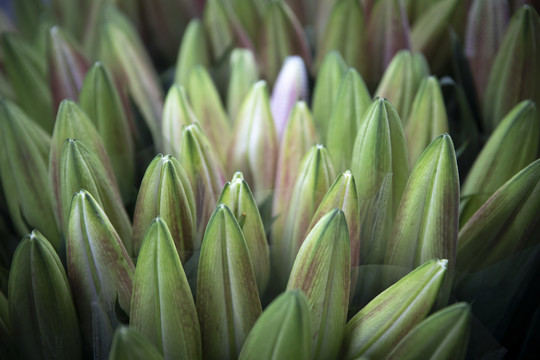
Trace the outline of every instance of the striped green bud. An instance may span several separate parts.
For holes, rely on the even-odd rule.
[[[26,116],[24,112],[11,102],[4,100],[0,100],[0,139],[4,149],[0,154],[0,178],[6,205],[16,232],[22,236],[35,228],[39,229],[51,243],[56,250],[61,253],[63,246],[55,219],[51,194],[48,190],[47,171],[48,155],[51,141],[49,135],[33,121]]]
[[[341,342],[344,335],[349,299],[350,271],[350,262],[351,258],[349,236],[345,214],[340,210],[334,209],[320,219],[306,237],[298,253],[291,272],[287,289],[301,289],[306,295],[311,317],[313,341],[313,358],[318,359],[336,358],[339,352]]]
[[[356,359],[362,356],[369,358],[386,358],[397,344],[404,338],[407,333],[423,320],[430,310],[436,298],[444,278],[447,267],[447,260],[439,260],[435,259],[427,262],[411,272],[379,295],[368,304],[347,323],[345,337],[342,344],[341,359]]]
[[[519,104],[502,120],[488,140],[469,172],[462,188],[462,201],[460,205],[460,226],[462,227],[496,190],[515,174],[536,159],[540,139],[540,115],[535,104],[530,101],[524,101]]]
[[[180,155],[181,144],[180,140],[182,135],[183,127],[198,121],[188,100],[185,88],[183,85],[174,84],[168,91],[164,104],[162,122],[162,135],[164,152],[171,154],[176,157]]]
[[[540,70],[537,64],[540,57],[540,17],[532,6],[526,5],[519,8],[514,14],[511,19],[492,66],[483,101],[484,128],[489,132],[494,130],[506,114],[510,112],[512,108],[522,100],[529,99],[540,105]]]
[[[278,143],[276,131],[270,105],[266,82],[260,81],[254,84],[242,105],[235,125],[232,144],[229,156],[229,172],[241,171],[247,181],[252,187],[255,198],[259,204],[268,196],[274,187],[276,164],[278,153]]]
[[[421,53],[412,53],[407,50],[401,50],[396,54],[388,65],[374,95],[386,98],[395,106],[398,113],[402,119],[407,119],[414,97],[423,78],[429,75],[429,70],[428,65],[424,57]]]
[[[407,268],[411,270],[434,258],[447,258],[453,270],[457,244],[459,199],[459,178],[455,153],[452,141],[449,135],[442,135],[433,141],[420,157],[412,171],[408,181],[395,219],[392,236],[387,246],[386,263]]]
[[[133,227],[133,255],[137,256],[143,241],[144,236],[151,222],[158,216],[168,225],[176,250],[181,260],[185,262],[190,256],[192,252],[200,247],[196,242],[196,213],[194,196],[188,178],[179,162],[173,157],[169,155],[165,156],[160,154],[152,160],[145,173],[139,191],[134,214]]]
[[[280,295],[265,309],[251,330],[240,353],[239,360],[269,360],[273,359],[292,360],[311,360],[312,345],[311,324],[309,308],[304,293],[300,290],[291,290]]]
[[[148,339],[143,336],[136,330],[131,327],[123,326],[119,326],[115,332],[112,345],[108,359],[111,360],[163,360],[163,356]]]
[[[188,359],[201,359],[202,353],[199,323],[192,294],[171,234],[165,221],[158,217],[150,225],[145,235],[138,259],[133,282],[133,293],[131,302],[130,325],[137,330],[155,346],[163,354],[165,359],[183,358]]]
[[[178,84],[184,84],[187,79],[190,72],[196,65],[208,66],[209,62],[209,58],[203,28],[200,20],[196,19],[192,19],[185,30],[182,39],[176,63],[174,82]]]
[[[124,202],[130,202],[134,191],[135,153],[132,132],[122,104],[121,99],[113,79],[111,75],[103,63],[97,62],[91,67],[86,76],[78,98],[81,108],[86,112],[98,131],[108,155]]]
[[[226,96],[228,114],[233,123],[235,123],[242,103],[252,87],[257,81],[259,77],[258,69],[255,57],[252,51],[248,49],[237,48],[232,50],[230,58],[230,73],[228,86]]]
[[[423,79],[416,94],[411,110],[405,124],[405,136],[407,140],[407,146],[408,150],[410,167],[412,168],[422,153],[435,138],[450,131],[442,92],[437,77],[431,76]]]
[[[321,137],[321,141],[325,143],[329,119],[336,100],[339,89],[347,67],[340,53],[336,51],[330,51],[324,58],[319,68],[316,79],[313,91],[312,105],[313,115],[318,131]]]
[[[93,334],[110,334],[111,338],[102,338],[98,343],[94,345],[107,350],[112,340],[112,330],[118,323],[115,312],[116,304],[126,313],[130,312],[132,289],[132,282],[135,268],[118,234],[102,209],[93,197],[84,189],[74,195],[70,211],[67,238],[67,266],[69,280],[76,306],[83,335],[88,344],[93,344]]]
[[[326,137],[328,150],[332,158],[336,171],[344,171],[350,168],[353,155],[353,148],[355,144],[355,140],[365,114],[371,104],[371,97],[367,88],[360,74],[354,69],[349,69],[345,74],[340,84],[336,99],[328,123],[328,131]]]
[[[264,227],[256,202],[247,183],[244,179],[241,172],[235,173],[231,182],[227,182],[224,187],[218,202],[227,205],[237,220],[242,223],[241,227],[249,252],[255,276],[257,281],[258,289],[260,294],[264,293],[270,274],[270,268],[269,249]]]
[[[248,334],[262,311],[257,289],[257,285],[247,245],[237,220],[226,205],[220,203],[217,207],[208,224],[202,244],[198,269],[196,305],[200,324],[204,359],[233,359],[237,358]]]
[[[30,359],[47,359],[51,358],[72,359],[80,359],[82,355],[81,341],[75,308],[64,268],[56,252],[47,239],[35,229],[22,240],[14,254],[10,272],[9,285],[9,317],[11,324],[11,330],[21,356]]]
[[[459,232],[456,270],[464,272],[473,272],[481,270],[506,258],[516,252],[537,244],[540,237],[539,217],[537,216],[540,210],[540,160],[537,159],[506,182],[477,210]]]
[[[38,0],[20,0],[13,3],[13,7],[15,18],[16,23],[19,30],[23,33],[26,38],[32,39],[36,34],[38,28],[39,18],[45,10],[45,4]]]
[[[0,291],[0,357],[4,359],[9,359],[16,358],[16,349],[13,338],[11,333],[11,329],[9,317],[9,306],[8,301],[4,293]],[[308,329],[306,329],[306,334],[308,334]]]
[[[466,303],[462,302],[447,307],[433,314],[420,323],[407,334],[393,350],[387,358],[389,360],[398,360],[396,359],[412,360],[422,358],[432,358],[452,360],[457,360],[464,359],[466,354],[470,334],[471,320],[471,311],[470,306]]]

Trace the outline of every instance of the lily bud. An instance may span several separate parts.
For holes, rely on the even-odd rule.
[[[227,93],[227,108],[229,116],[233,123],[235,123],[242,103],[252,87],[257,81],[259,77],[257,64],[253,52],[248,49],[237,48],[232,51],[230,58],[230,74]]]
[[[391,227],[409,175],[407,149],[400,118],[392,104],[387,100],[378,98],[374,101],[365,114],[357,135],[354,148],[351,170],[355,177],[359,202],[360,222],[362,247],[360,251],[364,263],[383,263],[386,244],[391,233]]]
[[[3,62],[8,80],[12,86],[18,102],[22,109],[35,121],[49,133],[52,132],[54,124],[54,113],[52,103],[52,96],[48,84],[46,74],[46,62],[39,53],[28,43],[14,34],[6,33],[2,35],[2,48]]]
[[[49,70],[49,82],[53,99],[53,109],[57,109],[61,101],[65,99],[76,100],[82,87],[84,78],[89,68],[89,63],[74,40],[58,26],[54,26],[49,31],[47,46],[47,50]]]
[[[421,154],[436,137],[449,131],[448,121],[442,92],[437,77],[429,76],[422,81],[414,99],[405,128],[409,158],[409,163],[412,168]]]
[[[21,356],[33,359],[54,358],[59,357],[65,359],[79,359],[82,355],[81,342],[76,313],[67,278],[62,264],[56,252],[47,239],[35,229],[22,240],[14,254],[10,272],[9,285],[9,316],[13,337],[17,343]]]
[[[276,164],[278,153],[278,142],[274,123],[270,107],[266,82],[260,81],[253,86],[241,107],[238,118],[236,119],[232,145],[230,152],[230,164],[229,171],[241,171],[249,184],[252,184],[254,196],[259,204],[263,201],[274,187]]]
[[[173,238],[165,221],[158,216],[150,225],[145,235],[138,259],[133,284],[133,291],[130,318],[130,325],[156,346],[166,359],[178,358],[193,359],[202,359],[202,355],[200,331],[195,305],[188,282],[176,250]]]
[[[466,272],[476,272],[488,267],[508,257],[514,253],[536,244],[540,234],[539,217],[537,216],[540,210],[540,160],[537,159],[506,182],[478,209],[464,226],[459,233],[456,270]]]
[[[184,33],[178,54],[176,65],[174,82],[177,84],[184,84],[187,79],[190,72],[196,65],[201,65],[205,67],[209,65],[209,58],[203,28],[200,20],[196,19],[192,19],[185,30]]]
[[[263,312],[251,330],[246,340],[239,356],[239,360],[269,360],[277,358],[285,360],[311,360],[312,345],[311,324],[309,308],[304,293],[299,290],[286,291],[276,298]]]
[[[219,160],[206,136],[197,123],[185,126],[182,132],[181,146],[179,160],[190,182],[195,201],[197,231],[196,240],[196,247],[197,249],[203,236],[204,230],[215,207],[223,186],[226,181]]]
[[[93,344],[93,334],[103,333],[108,334],[117,324],[115,309],[116,302],[125,313],[129,313],[132,293],[132,282],[135,268],[118,234],[104,212],[93,197],[84,189],[74,195],[70,212],[67,239],[67,261],[68,277],[75,302],[83,334],[88,344]],[[113,339],[100,339],[105,343]]]
[[[51,195],[48,191],[47,172],[48,153],[50,146],[50,136],[13,103],[0,99],[0,141],[5,149],[0,154],[0,177],[7,208],[16,232],[21,235],[27,234],[33,228],[39,228],[59,253],[64,248],[55,220]]]
[[[4,293],[0,291],[0,356],[7,359],[12,358],[16,358],[17,355],[15,346],[11,332],[11,329],[9,317],[9,306],[8,301]],[[309,335],[308,330],[310,328],[306,328],[306,334]]]
[[[346,359],[356,359],[362,356],[369,358],[386,358],[397,344],[404,338],[407,333],[423,320],[430,310],[436,298],[446,273],[448,260],[439,260],[435,259],[427,262],[411,272],[379,295],[368,304],[347,323],[345,335],[342,345],[341,358]]]
[[[232,181],[226,183],[224,187],[218,202],[227,205],[237,220],[245,216],[245,221],[241,227],[250,255],[260,295],[264,292],[270,275],[270,268],[269,249],[263,224],[256,202],[246,181],[245,181],[241,172],[237,172],[233,177]]]
[[[104,11],[107,15],[106,19],[101,26],[100,41],[100,56],[114,75],[126,86],[131,97],[141,113],[158,149],[161,147],[161,123],[163,103],[163,96],[157,75],[136,31],[128,20],[111,6]]]
[[[262,72],[271,85],[273,84],[279,71],[281,65],[287,56],[298,55],[303,59],[307,67],[311,68],[311,57],[307,41],[305,34],[298,20],[285,1],[280,0],[267,3],[263,15],[259,58],[262,62],[263,67]]]
[[[414,97],[423,78],[429,75],[429,69],[426,61],[424,57],[421,53],[412,53],[407,50],[402,50],[397,53],[389,64],[385,71],[377,89],[375,95],[383,98],[387,98],[395,107],[401,119],[407,119]]]
[[[366,26],[363,8],[361,2],[354,0],[337,0],[333,5],[323,34],[319,39],[317,50],[318,57],[317,64],[322,64],[324,58],[330,51],[334,50],[340,53],[347,64],[351,67],[356,69],[361,74],[366,75],[367,68],[366,45]]]
[[[208,359],[220,358],[225,359],[236,359],[248,334],[262,311],[256,281],[248,248],[240,227],[234,216],[226,205],[220,203],[217,207],[208,224],[202,244],[198,268],[196,305],[201,328],[203,358]]]
[[[188,179],[180,163],[173,157],[169,155],[165,156],[160,154],[155,157],[148,167],[146,171],[140,187],[134,214],[133,227],[133,255],[138,256],[144,235],[154,218],[158,216],[168,225],[177,253],[182,261],[186,261],[194,250],[200,247],[196,242],[196,220],[195,199]]]
[[[350,168],[351,164],[354,144],[364,114],[371,104],[371,97],[367,88],[359,73],[354,69],[349,69],[344,76],[341,82],[339,89],[329,120],[327,137],[327,146],[333,161],[334,166],[337,171],[344,171]]]
[[[303,242],[312,218],[321,201],[335,178],[334,172],[328,152],[323,145],[316,145],[311,148],[302,161],[298,175],[291,196],[290,206],[285,210],[287,211],[277,216],[284,217],[285,222],[282,234],[277,233],[273,233],[273,239],[274,263],[281,279],[284,283],[289,277],[289,274],[297,254]]]
[[[539,113],[535,104],[530,101],[523,101],[514,108],[501,122],[490,137],[470,170],[462,188],[462,195],[463,199],[460,204],[460,222],[461,228],[497,189],[515,174],[536,159],[540,139],[540,124]]]
[[[459,178],[455,153],[452,141],[449,135],[441,135],[431,143],[421,156],[412,171],[408,181],[394,222],[393,233],[387,246],[386,263],[412,269],[433,258],[447,258],[453,269],[457,244],[459,199]]]
[[[162,131],[163,147],[164,151],[178,157],[180,152],[181,146],[180,140],[182,135],[183,127],[198,121],[187,98],[187,94],[183,85],[174,84],[168,91],[164,105],[162,123]]]
[[[321,359],[336,358],[339,352],[341,342],[344,334],[349,298],[350,272],[350,262],[351,258],[349,236],[345,214],[340,209],[334,209],[320,219],[306,237],[296,257],[290,276],[287,289],[301,289],[306,295],[311,317],[313,341],[313,353],[315,359]]]
[[[93,122],[98,132],[109,157],[124,202],[129,202],[133,192],[134,182],[134,145],[129,123],[121,103],[121,99],[114,82],[104,64],[97,62],[89,70],[83,84],[79,97],[79,104]]]
[[[109,355],[109,360],[163,360],[163,356],[147,338],[143,336],[136,330],[131,327],[123,326],[119,326],[115,332],[111,349]]]
[[[514,14],[511,19],[493,63],[487,84],[483,105],[484,125],[488,132],[493,131],[507,113],[522,100],[529,99],[540,105],[540,70],[533,59],[540,59],[540,17],[532,6],[526,5],[519,8]]]
[[[59,167],[60,169],[60,195],[62,209],[62,213],[68,215],[70,210],[73,194],[82,189],[86,189],[103,209],[108,216],[119,235],[129,254],[132,254],[131,237],[131,223],[122,202],[116,183],[111,181],[107,176],[106,171],[99,158],[85,145],[84,141],[79,140],[67,139],[63,144]],[[64,232],[67,230],[68,218],[64,217],[65,222],[63,226]]]
[[[357,190],[355,179],[351,172],[349,170],[340,174],[332,185],[323,199],[313,217],[308,230],[310,232],[323,216],[335,209],[340,209],[346,217],[349,236],[351,259],[351,267],[359,266],[360,240],[360,225]]]
[[[222,163],[225,163],[232,133],[232,127],[224,108],[217,90],[207,70],[201,66],[195,66],[190,73],[186,85],[186,89],[190,99],[194,113],[198,120],[200,125],[207,135],[209,140],[218,151]]]
[[[302,160],[311,147],[317,142],[317,135],[312,116],[306,103],[300,102],[295,105],[292,111],[291,116],[284,133],[280,146],[276,172],[276,177],[275,188],[273,196],[272,215],[276,217],[272,225],[272,233],[278,234],[282,234],[286,219],[284,215],[290,204],[294,184],[297,178]]]
[[[436,357],[439,359],[457,360],[464,359],[466,354],[470,334],[471,320],[471,311],[470,306],[466,303],[462,302],[447,307],[435,313],[427,318],[409,332],[386,359],[393,360],[401,359],[408,360],[412,360],[424,357]]]
[[[39,18],[45,9],[45,4],[38,0],[20,0],[13,3],[13,8],[16,22],[18,27],[24,35],[25,37],[30,39],[34,37],[38,28]]]
[[[324,58],[318,71],[313,92],[312,106],[313,114],[318,131],[321,137],[321,141],[325,142],[330,115],[337,97],[338,91],[347,68],[345,63],[339,52],[335,51],[330,51]]]
[[[270,104],[276,130],[278,141],[281,141],[284,132],[288,122],[292,109],[296,102],[302,100],[306,101],[308,97],[308,81],[306,68],[301,57],[297,56],[292,56],[286,58],[279,73],[273,88]]]
[[[85,144],[89,152],[93,154],[103,166],[105,175],[109,184],[113,184],[117,188],[116,181],[112,168],[101,139],[93,123],[77,104],[69,100],[64,100],[60,105],[51,141],[49,156],[49,177],[50,189],[52,189],[53,203],[56,217],[59,228],[64,230],[64,225],[67,224],[67,218],[68,214],[64,212],[69,206],[64,207],[62,201],[62,191],[60,182],[61,174],[61,153],[66,139],[84,139]],[[73,191],[79,191],[79,189],[73,189]]]

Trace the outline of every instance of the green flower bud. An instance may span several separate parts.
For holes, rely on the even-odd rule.
[[[170,155],[164,156],[160,154],[155,157],[148,167],[145,174],[140,187],[134,214],[133,227],[133,254],[137,256],[143,241],[144,236],[153,219],[158,216],[168,225],[177,253],[182,261],[186,261],[194,250],[200,247],[196,242],[196,224],[195,199],[188,179],[180,163]]]
[[[191,185],[195,201],[197,230],[196,243],[196,249],[198,249],[205,228],[215,207],[223,186],[226,182],[222,168],[211,144],[198,124],[195,123],[183,128],[181,142],[179,161],[185,171]]]
[[[537,216],[540,210],[540,160],[537,159],[506,182],[483,204],[462,228],[459,233],[456,269],[463,272],[473,272],[481,270],[506,258],[516,252],[537,244],[540,237],[539,217]]]
[[[37,31],[39,21],[39,18],[45,10],[45,4],[38,0],[20,0],[13,3],[13,8],[16,22],[18,27],[25,37],[30,39],[34,37]]]
[[[526,5],[519,8],[512,17],[493,63],[487,84],[483,104],[484,126],[488,132],[493,131],[507,113],[522,100],[529,99],[540,105],[540,70],[537,64],[540,54],[540,17],[532,6]]]
[[[207,135],[209,140],[217,150],[222,163],[225,163],[232,133],[232,126],[226,113],[217,90],[207,70],[203,67],[199,65],[194,67],[190,73],[186,83],[186,89],[192,105],[193,111],[203,129]]]
[[[285,282],[289,278],[289,274],[297,254],[303,242],[312,218],[315,212],[331,185],[335,178],[334,171],[330,160],[329,153],[323,145],[314,145],[305,156],[301,163],[300,168],[291,196],[290,204],[284,213],[277,215],[284,218],[285,222],[282,234],[276,233],[272,233],[274,258],[273,262],[279,277],[280,281]]]
[[[184,84],[187,79],[190,72],[195,66],[200,65],[207,67],[209,64],[209,57],[206,45],[204,30],[200,20],[196,19],[192,19],[189,23],[183,35],[182,40],[178,54],[176,65],[174,82],[177,84]]]
[[[257,64],[253,52],[248,49],[237,48],[237,49],[232,50],[230,58],[230,74],[227,93],[226,95],[227,101],[227,108],[229,116],[233,123],[235,123],[242,103],[252,87],[257,81],[259,77]]]
[[[9,286],[9,316],[13,337],[17,343],[21,356],[31,359],[55,358],[70,359],[80,359],[82,355],[81,339],[78,327],[77,317],[67,278],[62,264],[56,252],[47,239],[39,231],[35,230],[21,241],[14,255],[10,271]]]
[[[13,338],[11,332],[9,316],[9,306],[8,301],[4,294],[0,290],[0,357],[4,359],[12,359],[17,357],[16,350]],[[308,334],[306,330],[306,334]]]
[[[163,360],[163,356],[148,339],[143,336],[136,330],[131,327],[123,326],[119,326],[115,332],[111,349],[109,355],[109,360]]]
[[[454,268],[454,262],[457,244],[459,199],[459,178],[455,153],[452,141],[449,135],[441,135],[431,143],[421,156],[412,171],[408,181],[394,222],[393,233],[388,243],[385,262],[392,265],[401,266],[412,270],[427,261],[434,258],[447,258],[450,263],[450,268]]]
[[[317,135],[312,116],[306,103],[302,102],[298,102],[292,110],[291,116],[286,128],[280,145],[279,154],[276,171],[276,179],[273,197],[272,213],[275,219],[272,225],[272,232],[276,234],[281,234],[285,225],[286,219],[285,215],[277,216],[286,212],[290,204],[294,183],[297,178],[302,160],[311,147],[317,142]]]
[[[70,211],[67,238],[67,266],[69,280],[76,306],[83,334],[88,344],[93,344],[93,334],[108,334],[117,324],[115,309],[116,304],[126,313],[130,312],[132,289],[132,282],[135,268],[118,234],[104,212],[93,197],[84,189],[74,195]],[[112,334],[110,339],[101,339],[106,349],[112,340]]]
[[[510,11],[508,1],[504,0],[475,0],[471,2],[468,16],[464,47],[465,54],[468,60],[477,94],[479,99],[484,98],[489,75],[495,58],[508,24],[510,15]]]
[[[318,71],[313,92],[312,104],[313,116],[319,133],[321,137],[321,141],[325,143],[329,119],[336,100],[339,88],[347,67],[339,52],[335,51],[330,51],[324,58]]]
[[[349,69],[345,74],[341,82],[337,96],[328,122],[327,144],[328,150],[332,158],[334,166],[337,171],[344,171],[350,168],[352,159],[354,143],[364,114],[371,104],[371,98],[367,88],[359,73],[354,69]]]
[[[161,123],[163,103],[163,96],[158,77],[135,29],[123,15],[112,7],[108,7],[104,11],[107,15],[101,27],[99,42],[100,46],[100,56],[115,77],[120,79],[121,83],[126,86],[131,97],[141,113],[150,132],[157,148],[161,148]]]
[[[236,359],[247,336],[262,311],[257,289],[257,285],[247,245],[239,225],[234,216],[226,205],[220,203],[217,207],[208,224],[202,244],[198,269],[196,306],[201,328],[203,355],[203,359]]]
[[[84,141],[79,140],[67,139],[63,146],[60,161],[60,194],[62,210],[62,214],[69,214],[73,195],[81,189],[87,190],[104,210],[120,237],[129,254],[132,254],[131,237],[131,224],[129,218],[121,200],[117,185],[108,178],[104,167],[97,156],[85,145]],[[65,216],[64,233],[67,229],[68,220]]]
[[[412,168],[421,154],[436,137],[442,134],[449,132],[449,128],[445,105],[440,86],[436,77],[430,76],[423,79],[417,92],[405,126],[405,133],[409,157],[409,163]]]
[[[414,97],[421,82],[424,77],[428,76],[429,70],[427,63],[424,57],[421,53],[412,53],[407,50],[400,50],[394,57],[387,67],[376,91],[374,95],[386,98],[395,106],[397,111],[402,119],[407,119]]]
[[[249,187],[241,172],[237,172],[233,177],[232,181],[226,183],[224,187],[218,202],[227,205],[238,221],[241,217],[245,217],[245,221],[241,227],[250,255],[260,295],[264,292],[270,275],[270,268],[269,249],[263,224],[257,205]]]
[[[88,153],[92,153],[98,159],[94,161],[100,163],[103,168],[102,174],[104,175],[109,185],[112,183],[117,192],[117,185],[112,168],[101,139],[94,125],[88,117],[77,104],[69,100],[64,100],[60,105],[51,141],[49,156],[49,177],[50,189],[52,189],[53,203],[58,226],[65,231],[68,213],[64,212],[69,209],[69,204],[64,204],[62,198],[61,178],[62,174],[61,159],[62,150],[66,139],[84,139],[84,143],[88,149]],[[71,189],[70,199],[74,191],[78,191],[82,188]],[[96,192],[93,196],[99,196]],[[115,225],[120,224],[115,221]]]
[[[16,232],[21,235],[26,234],[33,228],[39,228],[59,253],[63,246],[56,223],[52,203],[53,199],[48,191],[47,170],[48,154],[51,140],[49,135],[34,122],[30,119],[14,104],[5,100],[0,100],[0,137],[3,149],[0,153],[0,176],[7,209]]]
[[[304,293],[299,290],[286,291],[276,298],[265,310],[254,325],[247,338],[240,354],[239,360],[268,360],[272,359],[293,360],[311,360],[312,345],[311,324],[309,308]]]
[[[84,78],[89,68],[89,63],[82,53],[75,41],[70,35],[57,26],[53,26],[49,31],[48,35],[47,50],[49,76],[49,80],[53,101],[53,109],[57,109],[61,101],[65,99],[76,100],[82,87]]]
[[[307,41],[305,34],[298,20],[285,1],[276,1],[268,2],[264,10],[262,22],[261,37],[258,58],[261,59],[262,67],[262,71],[266,79],[272,84],[275,80],[281,66],[287,56],[298,55],[303,59],[307,67],[311,68],[311,57]]]
[[[344,334],[349,298],[350,270],[350,262],[351,256],[348,230],[345,215],[341,210],[335,209],[321,218],[307,236],[298,253],[291,272],[287,289],[301,289],[306,295],[311,317],[313,340],[313,353],[315,359],[321,359],[336,358],[339,352],[341,342]]]
[[[13,89],[19,104],[26,113],[48,132],[51,133],[54,125],[54,113],[52,103],[52,96],[48,85],[46,71],[46,62],[39,53],[31,45],[15,34],[6,33],[2,35],[2,52],[6,75]]]
[[[198,121],[188,100],[184,85],[174,84],[168,91],[164,105],[162,123],[162,131],[163,147],[164,151],[178,157],[180,152],[181,146],[180,140],[182,135],[183,127]]]
[[[229,171],[241,171],[249,184],[252,184],[254,196],[259,204],[263,201],[274,187],[276,164],[278,153],[278,144],[276,132],[270,106],[266,83],[259,80],[252,88],[241,106],[238,118],[236,120],[232,144],[229,156],[230,162]]]
[[[460,205],[460,226],[462,227],[496,190],[515,174],[536,159],[539,144],[540,130],[540,124],[539,113],[535,104],[530,101],[524,101],[519,104],[502,120],[488,140],[469,172],[462,188],[462,195],[463,199]]]
[[[323,58],[331,51],[334,50],[340,53],[347,64],[361,73],[365,75],[367,70],[367,57],[365,56],[367,47],[365,18],[362,5],[359,1],[353,0],[340,0],[334,2],[323,34],[319,38],[317,49],[317,64],[322,69]]]
[[[113,79],[103,63],[97,62],[89,70],[84,81],[79,97],[79,104],[93,122],[98,132],[109,157],[124,202],[130,202],[133,193],[135,165],[134,145],[130,126],[122,105],[120,96]]]
[[[362,245],[360,252],[364,263],[383,263],[385,254],[386,244],[391,233],[391,227],[409,175],[406,144],[400,119],[394,107],[387,100],[378,98],[374,101],[365,114],[357,135],[354,148],[351,170],[355,177],[359,202],[360,222]]]
[[[436,298],[444,278],[447,267],[447,260],[439,260],[435,259],[427,262],[411,272],[379,295],[360,311],[347,323],[345,337],[342,344],[341,359],[356,359],[362,356],[369,358],[386,358],[395,346],[404,338],[407,333],[423,320],[430,310]]]
[[[139,256],[133,282],[133,291],[130,318],[130,325],[137,330],[156,347],[163,354],[165,359],[181,358],[190,359],[201,359],[201,341],[199,323],[195,306],[189,285],[176,250],[172,236],[165,221],[158,217],[150,225],[145,235]]]
[[[392,360],[402,359],[406,360],[410,360],[422,358],[432,358],[454,360],[464,359],[465,357],[470,334],[471,320],[471,311],[470,307],[467,303],[461,302],[445,308],[435,313],[427,318],[409,332],[393,350],[387,359]]]

